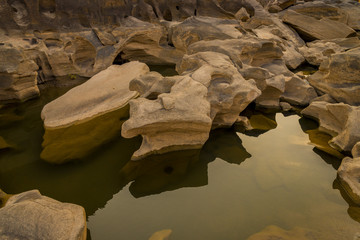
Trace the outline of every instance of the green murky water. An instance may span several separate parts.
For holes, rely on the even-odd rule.
[[[36,188],[43,194],[61,201],[76,203],[85,207],[88,217],[89,239],[118,239],[137,240],[148,239],[152,233],[164,229],[172,229],[171,240],[217,240],[221,239],[234,240],[245,240],[251,235],[260,231],[269,225],[275,225],[288,230],[298,226],[318,232],[321,240],[352,240],[356,234],[360,232],[360,208],[353,206],[343,193],[336,179],[336,169],[339,164],[338,160],[314,149],[309,143],[309,136],[302,131],[314,123],[294,115],[285,117],[282,113],[276,115],[277,127],[256,137],[244,135],[231,130],[219,130],[212,132],[209,140],[201,151],[178,152],[137,162],[129,162],[130,157],[140,144],[141,138],[123,140],[120,136],[107,144],[83,161],[57,166],[47,164],[39,159],[43,130],[40,114],[43,105],[65,92],[67,88],[49,88],[39,99],[0,109],[0,134],[13,148],[0,150],[0,186],[5,192],[14,194]]]

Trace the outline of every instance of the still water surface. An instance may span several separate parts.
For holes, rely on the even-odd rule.
[[[40,115],[43,105],[68,90],[63,88],[49,88],[39,99],[0,109],[0,135],[14,148],[0,151],[0,186],[5,192],[14,194],[36,188],[43,194],[61,201],[76,203],[85,207],[88,217],[89,239],[108,239],[147,240],[154,232],[164,229],[172,229],[171,240],[217,240],[221,239],[236,240],[245,240],[251,235],[260,231],[269,225],[275,225],[288,230],[298,227],[310,229],[317,232],[322,240],[353,240],[355,235],[360,232],[360,209],[352,204],[343,193],[336,179],[336,170],[340,161],[314,149],[309,143],[309,136],[302,131],[313,124],[310,120],[301,119],[295,115],[287,116],[276,114],[277,128],[255,137],[237,133],[233,130],[218,130],[212,132],[209,140],[201,151],[178,152],[136,162],[128,161],[141,142],[141,138],[125,139],[119,137],[81,161],[57,166],[51,165],[40,160],[42,136],[44,132]]]

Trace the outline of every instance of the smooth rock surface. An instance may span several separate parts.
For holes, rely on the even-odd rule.
[[[5,240],[28,239],[71,240],[85,240],[87,233],[85,210],[80,206],[74,204],[62,203],[47,197],[41,195],[38,190],[30,191],[15,195],[10,197],[4,207],[0,209],[0,238]]]
[[[117,135],[121,128],[122,123],[128,116],[128,102],[132,99],[138,96],[137,92],[129,90],[129,82],[135,78],[147,73],[150,70],[146,64],[138,62],[131,62],[120,66],[114,65],[96,75],[83,84],[72,89],[62,96],[55,100],[49,103],[43,108],[41,116],[44,121],[45,131],[43,146],[43,150],[41,154],[42,159],[55,163],[62,163],[73,159],[77,159],[86,155],[100,145]]]
[[[304,106],[308,106],[311,101],[312,100],[318,96],[314,88],[311,86],[309,84],[306,80],[298,77],[299,76],[294,75],[294,76],[286,78],[285,83],[285,92],[282,94],[281,99],[293,105]]]

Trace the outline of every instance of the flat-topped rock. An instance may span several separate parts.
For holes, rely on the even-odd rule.
[[[129,82],[134,79],[148,72],[149,68],[146,64],[138,62],[131,62],[120,66],[116,65],[112,66],[96,75],[85,83],[79,86],[74,88],[59,98],[50,103],[45,106],[42,112],[42,117],[44,121],[45,131],[41,158],[49,162],[58,164],[84,157],[101,145],[115,137],[119,136],[122,124],[129,117],[129,101],[137,97],[139,93],[129,90]]]
[[[122,65],[113,65],[93,77],[83,84],[72,89],[62,96],[47,104],[43,109],[41,115],[46,128],[55,128],[64,127],[83,121],[88,120],[97,116],[122,108],[127,104],[129,100],[135,98],[138,93],[129,90],[129,82],[133,79],[149,71],[148,65],[138,62],[132,62]]]
[[[285,14],[282,16],[282,20],[286,23],[293,27],[305,40],[315,40],[340,38],[344,38],[356,35],[355,31],[344,23],[343,23],[325,18],[320,19],[320,20],[313,17],[298,13],[292,10],[287,10]]]
[[[11,196],[7,201],[4,207],[0,209],[0,238],[8,240],[25,239],[38,239],[61,240],[85,240],[87,235],[86,218],[85,210],[80,206],[68,203],[63,203],[41,195],[38,189]]]

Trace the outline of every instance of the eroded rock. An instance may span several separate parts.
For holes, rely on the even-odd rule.
[[[0,239],[48,239],[85,240],[87,234],[85,210],[80,206],[74,204],[62,203],[47,197],[41,195],[38,189],[11,196],[7,201],[4,207],[0,209]]]
[[[62,163],[71,159],[81,158],[97,147],[118,134],[121,128],[121,124],[128,117],[128,102],[132,99],[138,96],[138,93],[128,89],[129,82],[134,79],[150,71],[146,64],[138,62],[131,62],[120,66],[114,65],[96,75],[80,86],[76,87],[57,99],[49,103],[43,108],[41,116],[44,121],[45,132],[43,146],[43,150],[41,156],[44,160],[55,163]]]
[[[319,69],[316,73],[309,77],[309,81],[311,85],[321,92],[329,94],[333,98],[338,102],[343,102],[352,105],[360,105],[360,82],[359,78],[360,70],[360,48],[356,48],[345,52],[331,55],[328,59],[321,64]]]
[[[355,144],[360,140],[360,130],[358,127],[358,120],[360,113],[360,108],[351,106],[346,104],[340,103],[333,104],[325,102],[312,102],[309,107],[305,108],[301,113],[305,116],[315,119],[319,122],[319,130],[331,135],[333,137],[329,143],[331,147],[339,151],[343,151],[350,152]]]
[[[355,203],[360,205],[360,185],[359,181],[360,177],[360,158],[353,158],[347,157],[343,159],[341,164],[338,170],[338,176],[343,187],[350,197]]]

